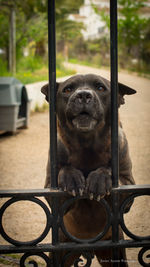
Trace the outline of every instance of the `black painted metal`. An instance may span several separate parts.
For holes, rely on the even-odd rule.
[[[50,227],[54,221],[54,214],[50,213],[49,209],[45,208],[45,203],[41,204],[42,201],[34,197],[49,196],[59,198],[66,195],[66,193],[55,190],[49,190],[45,189],[41,190],[22,190],[18,191],[14,190],[10,190],[7,192],[4,190],[0,192],[0,198],[6,198],[10,197],[10,200],[6,200],[5,205],[1,207],[0,212],[0,232],[4,238],[10,243],[14,244],[13,246],[5,245],[0,245],[0,254],[17,253],[25,253],[25,257],[26,259],[29,252],[33,255],[38,255],[38,253],[50,252],[57,253],[63,250],[74,252],[78,255],[77,251],[88,252],[89,250],[89,253],[94,250],[100,249],[109,248],[115,249],[123,247],[142,247],[144,248],[139,255],[140,262],[144,262],[143,254],[150,249],[150,236],[145,237],[141,237],[137,236],[129,231],[124,221],[123,214],[124,209],[127,204],[132,198],[139,197],[145,195],[150,196],[150,185],[138,185],[130,186],[122,186],[117,188],[113,188],[113,192],[118,192],[118,195],[128,191],[130,195],[122,204],[120,208],[119,214],[120,220],[119,222],[126,234],[133,239],[129,240],[121,240],[114,242],[110,241],[105,241],[99,240],[104,236],[100,233],[94,240],[86,240],[86,242],[83,240],[77,240],[71,237],[69,243],[42,244],[38,244],[44,237],[49,231]],[[46,226],[43,234],[35,240],[33,240],[26,242],[15,241],[7,238],[7,233],[4,234],[5,230],[1,227],[2,223],[2,218],[5,211],[10,205],[21,200],[27,200],[32,201],[39,205],[43,208],[47,218]],[[75,198],[71,198],[68,202],[66,201],[63,205],[59,207],[58,214],[59,219],[56,226],[62,227],[62,217],[65,209],[75,201]],[[103,203],[106,208],[108,216],[107,227],[110,225],[110,221],[112,217],[112,213],[107,205],[103,199]],[[51,259],[48,266],[58,266],[57,262],[53,263]],[[70,237],[70,235],[65,228],[64,234],[68,237]],[[43,258],[47,257],[42,254]],[[56,260],[58,259],[56,253]],[[88,258],[88,264],[90,261]],[[84,266],[90,266],[89,264]],[[142,266],[148,266],[147,264]]]
[[[118,152],[118,66],[117,45],[117,0],[110,0],[110,32],[111,52],[111,129],[112,129],[111,133],[111,137],[112,141],[111,146],[112,160],[111,158],[112,166],[112,172],[113,186],[116,187],[118,186],[118,176],[119,170],[118,157],[119,159]]]
[[[81,259],[79,255],[82,253],[75,254],[77,253],[70,252],[66,254],[63,258],[63,259],[61,263],[61,267],[65,267],[65,262],[66,264],[69,259],[71,257],[69,256],[76,255],[77,258],[76,259],[74,263],[74,267],[82,266],[80,265],[77,264],[81,264],[81,262],[83,267],[86,267],[91,266],[92,260],[94,257],[94,255],[89,252],[87,252],[83,254],[84,258],[83,260],[83,258]],[[84,260],[85,258],[85,262]]]
[[[43,259],[47,265],[47,266],[51,267],[49,266],[53,266],[52,263],[52,262],[49,257],[45,254],[41,252],[35,253],[28,252],[26,253],[21,257],[20,262],[20,267],[24,267],[28,266],[25,264],[28,263],[32,265],[30,266],[38,267],[38,263],[34,260],[25,261],[28,260],[26,259],[33,256],[37,256]]]
[[[103,199],[101,200],[101,204],[102,204],[106,213],[106,221],[107,221],[102,232],[101,232],[96,236],[90,239],[81,239],[77,238],[69,233],[65,226],[63,219],[63,217],[66,212],[70,206],[74,204],[75,201],[79,199],[83,199],[87,197],[77,197],[75,198],[73,197],[63,203],[63,204],[60,208],[59,215],[60,213],[60,226],[62,230],[65,235],[66,236],[71,240],[69,241],[74,241],[78,243],[93,243],[101,239],[106,234],[110,227],[112,222],[112,215],[110,207],[105,199]]]
[[[17,253],[22,253],[31,252],[36,254],[38,252],[51,252],[58,251],[56,252],[63,250],[76,252],[77,251],[81,251],[83,252],[84,250],[88,251],[100,249],[113,248],[131,248],[150,247],[150,241],[148,240],[137,241],[133,240],[122,240],[118,241],[115,245],[111,240],[107,240],[103,241],[98,241],[94,243],[87,243],[83,244],[72,242],[63,243],[59,243],[55,245],[50,244],[52,243],[47,243],[39,244],[35,246],[28,246],[30,245],[24,246],[20,246],[4,245],[0,245],[0,254]]]
[[[56,189],[51,189],[48,188],[44,189],[34,189],[10,190],[0,190],[0,198],[6,198],[10,197],[23,198],[35,196],[40,197],[45,196],[43,197],[51,196],[60,198],[58,197],[68,196],[68,194],[67,193]],[[116,192],[116,191],[120,194],[124,193],[135,194],[145,195],[146,194],[150,195],[150,186],[149,184],[145,185],[147,184],[142,185],[142,184],[140,185],[123,185],[112,189],[112,192]]]
[[[40,199],[33,197],[27,198],[24,196],[20,197],[22,198],[13,197],[4,203],[0,211],[0,232],[4,239],[8,241],[10,243],[16,246],[35,245],[43,240],[47,235],[48,234],[52,224],[52,214],[51,216],[50,211],[43,201],[40,200]],[[14,239],[9,236],[6,232],[3,225],[3,216],[7,208],[11,205],[21,201],[29,201],[33,202],[37,204],[44,210],[46,217],[46,225],[44,230],[42,234],[36,239],[30,241],[22,242]]]
[[[60,206],[58,204],[59,199],[67,195],[67,192],[62,192],[57,189],[57,138],[56,115],[56,62],[55,39],[55,0],[48,0],[48,23],[49,45],[49,76],[50,86],[49,90],[50,110],[50,139],[51,177],[51,189],[21,190],[4,190],[0,191],[0,198],[8,198],[0,209],[0,233],[4,239],[14,245],[0,245],[0,254],[24,253],[20,260],[20,267],[25,266],[25,261],[29,260],[34,266],[38,266],[38,263],[28,257],[36,255],[44,259],[47,266],[60,267],[58,260],[58,253],[65,250],[67,252],[63,259],[62,266],[67,260],[69,256],[73,254],[78,255],[73,266],[79,266],[77,265],[83,261],[78,257],[81,253],[86,259],[84,266],[90,266],[93,258],[93,250],[111,248],[113,251],[113,260],[118,259],[118,248],[124,248],[137,247],[142,248],[139,253],[138,257],[139,263],[143,266],[150,266],[150,264],[145,261],[144,255],[150,251],[150,236],[138,236],[131,232],[126,225],[124,219],[124,210],[129,201],[137,197],[145,195],[150,196],[150,185],[142,185],[118,186],[118,108],[118,91],[117,87],[118,82],[117,51],[117,0],[110,0],[111,39],[111,85],[112,91],[111,102],[112,144],[112,176],[113,182],[112,197],[113,195],[112,211],[105,199],[101,200],[101,202],[106,210],[107,218],[107,222],[102,232],[92,239],[84,240],[78,239],[70,234],[65,227],[63,220],[63,216],[66,210],[77,198],[71,198],[66,201]],[[12,239],[7,233],[3,224],[3,217],[7,208],[12,204],[23,200],[35,202],[37,204],[44,210],[46,217],[46,226],[42,233],[37,239],[26,242],[22,242]],[[118,240],[118,228],[119,224],[130,239],[126,240]],[[60,227],[68,239],[69,238],[70,242],[64,243],[59,242],[58,233]],[[52,206],[51,212],[39,197],[52,197]],[[102,241],[102,237],[107,231],[111,225],[113,234],[112,240]],[[49,232],[52,227],[52,243],[44,244],[39,244]],[[118,207],[118,196],[126,192],[129,194],[120,207]],[[53,252],[53,257],[49,258],[45,253],[48,252]],[[114,261],[113,266],[118,266],[119,264]],[[147,260],[149,257],[148,253]]]
[[[150,263],[145,262],[144,259],[144,254],[148,251],[149,251],[148,255],[146,257],[148,260],[150,257],[150,246],[148,247],[143,248],[139,251],[138,258],[139,262],[142,266],[147,267],[149,267],[150,265]]]
[[[133,233],[129,230],[125,224],[124,219],[124,211],[129,202],[138,197],[142,196],[146,195],[144,196],[149,196],[149,194],[145,192],[141,194],[139,193],[133,193],[133,194],[128,196],[124,201],[121,206],[120,211],[120,224],[123,230],[126,234],[128,236],[135,240],[150,240],[150,235],[146,236],[139,236],[134,233]]]
[[[118,147],[118,63],[117,42],[117,0],[110,0],[110,37],[111,59],[111,149],[112,177],[113,187],[117,187],[118,185],[119,164]],[[112,229],[112,241],[114,242],[118,242],[119,238],[119,222],[118,213],[119,215],[118,208],[119,208],[118,201],[119,200],[117,192],[113,192],[112,197],[113,218]],[[116,267],[120,265],[117,262],[117,258],[118,260],[119,256],[117,248],[116,248],[114,249],[113,250],[113,258],[114,264],[112,264]]]
[[[49,67],[49,91],[50,107],[49,111],[50,125],[50,161],[51,179],[50,183],[52,188],[57,188],[58,184],[57,179],[57,132],[56,111],[56,93],[57,95],[56,88],[56,47],[55,26],[55,0],[48,0],[48,35]],[[54,245],[58,243],[58,223],[57,225],[58,217],[58,199],[54,197],[52,197],[52,203],[51,207],[53,215],[52,234],[52,244]],[[58,258],[56,253],[54,253],[53,260],[53,262],[54,266],[58,266]]]
[[[57,134],[56,113],[56,51],[55,30],[55,0],[48,0],[48,32],[49,62],[49,85],[50,83],[49,89],[50,109],[50,117],[49,115],[50,121],[50,153],[51,173],[51,187],[56,189],[57,185]]]

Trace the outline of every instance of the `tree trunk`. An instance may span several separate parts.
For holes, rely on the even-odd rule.
[[[44,57],[46,53],[45,42],[45,40],[41,40],[37,42],[36,41],[36,45],[35,54],[39,56]]]
[[[17,73],[16,72],[16,19],[15,8],[13,7],[11,7],[10,12],[10,16],[9,33],[9,71],[13,74]]]

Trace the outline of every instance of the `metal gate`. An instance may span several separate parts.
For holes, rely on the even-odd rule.
[[[57,190],[57,161],[56,154],[57,146],[56,107],[56,62],[55,39],[55,0],[48,0],[48,20],[49,52],[49,79],[51,86],[49,90],[50,102],[50,137],[51,177],[51,185],[52,189],[30,190],[0,190],[0,198],[9,198],[0,209],[0,233],[4,239],[10,243],[10,245],[0,245],[0,254],[23,253],[20,260],[20,266],[25,266],[26,259],[30,256],[37,255],[42,258],[43,258],[47,266],[64,266],[68,258],[72,254],[76,254],[79,250],[87,260],[86,264],[83,266],[90,266],[93,258],[91,251],[98,249],[111,248],[113,252],[113,257],[111,262],[113,266],[121,266],[121,264],[118,260],[118,248],[124,248],[139,247],[141,249],[138,255],[139,263],[143,266],[150,266],[150,263],[146,263],[144,259],[144,254],[150,250],[150,236],[142,237],[134,234],[129,230],[125,224],[123,215],[126,205],[135,198],[144,195],[150,195],[150,186],[146,185],[118,186],[118,106],[117,102],[118,96],[117,90],[118,82],[117,55],[117,0],[110,0],[110,22],[111,56],[111,86],[112,90],[111,99],[111,124],[112,134],[111,138],[112,142],[111,148],[112,158],[112,179],[113,183],[112,196],[112,210],[110,210],[109,206],[105,199],[102,199],[101,202],[106,209],[107,217],[107,222],[103,232],[98,235],[95,239],[84,241],[77,239],[68,232],[64,225],[63,216],[66,209],[78,198],[76,197],[71,198],[64,203],[61,208],[58,205],[58,199],[67,194],[67,193]],[[5,211],[11,204],[24,200],[33,202],[39,205],[45,212],[47,220],[45,228],[42,234],[37,239],[27,242],[23,242],[11,238],[5,231],[2,221]],[[52,196],[52,203],[51,212],[49,209],[40,199],[40,197],[45,196],[43,197]],[[63,232],[70,240],[70,242],[64,243],[59,242],[59,237],[58,233],[60,227],[63,231]],[[101,239],[104,233],[106,233],[109,227],[112,227],[112,240],[108,240],[102,241]],[[49,232],[52,228],[52,243],[43,244],[39,244],[47,235]],[[126,240],[119,240],[118,234],[119,224],[124,232],[130,239]],[[128,197],[124,201],[119,208],[118,199],[119,195],[124,193],[128,193]],[[58,252],[63,250],[67,251],[60,265],[58,261]],[[73,266],[79,266],[78,264],[82,262],[82,259],[77,258]],[[53,258],[49,258],[45,253],[48,252],[53,252]],[[33,261],[31,266],[38,266],[37,262]]]

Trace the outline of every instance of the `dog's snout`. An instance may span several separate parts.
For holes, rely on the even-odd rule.
[[[92,93],[90,91],[86,90],[78,92],[76,96],[78,100],[79,103],[86,103],[86,104],[90,103],[93,97]]]

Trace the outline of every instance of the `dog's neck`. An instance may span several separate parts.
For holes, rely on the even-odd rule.
[[[57,126],[58,128],[58,132],[61,139],[64,144],[68,149],[69,151],[84,150],[93,149],[95,148],[99,150],[103,150],[107,148],[108,150],[108,140],[111,140],[111,130],[109,125],[105,125],[102,130],[97,129],[89,133],[82,133],[71,130],[62,126],[58,120]]]

